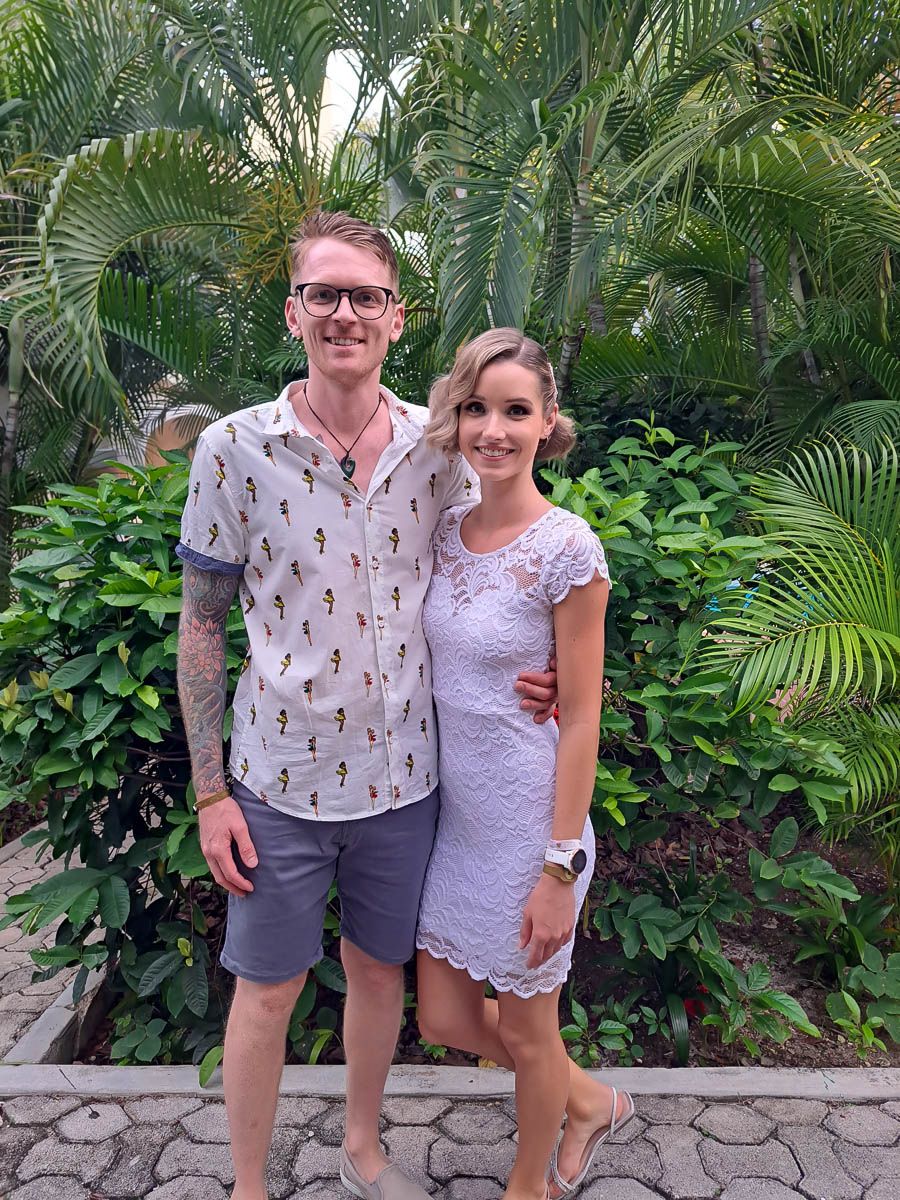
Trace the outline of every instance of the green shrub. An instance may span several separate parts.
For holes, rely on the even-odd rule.
[[[624,851],[668,838],[673,822],[689,819],[712,831],[723,822],[737,820],[758,835],[778,806],[796,801],[813,806],[826,789],[835,795],[846,789],[838,743],[786,725],[774,704],[734,712],[732,674],[704,668],[703,655],[725,595],[743,594],[745,608],[751,605],[765,564],[766,542],[747,533],[743,518],[752,479],[736,465],[740,445],[730,443],[697,447],[682,443],[669,431],[638,420],[643,435],[614,441],[607,462],[574,480],[544,470],[554,500],[589,520],[608,550],[612,580],[605,663],[607,692],[592,816],[597,835],[613,835]],[[813,1031],[797,1002],[771,991],[759,971],[741,972],[722,957],[719,927],[746,917],[749,905],[732,887],[724,870],[702,877],[693,858],[683,872],[673,867],[643,870],[633,888],[595,883],[594,925],[603,939],[618,940],[620,950],[596,956],[597,963],[613,972],[611,982],[640,980],[629,1011],[641,1000],[657,1015],[653,1032],[671,1038],[678,1061],[687,1062],[690,1044],[686,1005],[705,1012],[726,1043],[740,1036],[749,1052],[757,1053],[760,1036],[782,1040],[792,1028]],[[586,1027],[580,1027],[579,1045],[588,1045]]]
[[[54,948],[32,955],[43,976],[77,965],[76,993],[83,989],[89,968],[106,967],[113,991],[126,997],[114,1056],[141,1062],[201,1057],[220,1037],[225,998],[211,966],[206,936],[210,880],[199,846],[197,819],[191,808],[190,763],[176,696],[175,668],[177,620],[181,605],[181,569],[173,553],[187,491],[188,469],[184,456],[174,456],[171,465],[149,470],[122,467],[122,476],[105,476],[89,487],[55,487],[46,506],[18,508],[38,523],[17,535],[19,557],[11,578],[18,601],[0,617],[0,803],[47,796],[49,828],[28,840],[50,846],[55,857],[77,855],[82,863],[9,900],[8,911],[33,931],[64,915]],[[229,665],[234,670],[243,658],[243,625],[237,610],[229,621]]]
[[[217,970],[215,948],[224,905],[200,851],[186,742],[176,700],[175,655],[182,568],[173,554],[189,477],[185,458],[173,455],[171,464],[151,471],[129,468],[84,487],[57,487],[45,506],[20,509],[35,524],[18,535],[19,557],[12,579],[18,599],[0,618],[0,806],[20,798],[48,801],[48,829],[30,836],[67,860],[76,852],[81,863],[11,899],[7,917],[35,930],[62,916],[55,947],[33,953],[43,977],[76,966],[79,990],[93,966],[105,969],[116,1000],[114,1056],[124,1061],[202,1061],[205,1076],[219,1059],[228,983]],[[734,713],[727,673],[700,669],[699,654],[723,593],[742,587],[751,603],[764,545],[742,529],[742,504],[750,479],[735,467],[736,445],[680,446],[668,431],[646,426],[642,439],[619,439],[606,464],[573,481],[545,471],[556,501],[585,516],[607,545],[613,578],[606,662],[608,689],[592,813],[598,836],[611,835],[627,851],[666,837],[671,822],[689,819],[703,829],[738,820],[756,834],[780,803],[812,803],[824,788],[840,789],[843,768],[837,744],[785,725],[774,705]],[[693,861],[683,870],[644,871],[634,887],[611,886],[593,919],[600,935],[620,941],[613,963],[630,981],[648,1035],[672,1037],[679,1057],[687,1058],[688,1012],[703,988],[703,1005],[726,1039],[743,1036],[748,1046],[809,1025],[798,1005],[769,989],[761,971],[740,972],[722,957],[719,928],[746,916],[746,905],[721,869],[704,877]],[[312,1062],[338,1037],[338,996],[347,987],[339,963],[329,956],[316,966],[294,1012],[289,1037],[297,1055]],[[630,1010],[603,1008],[597,1033],[575,999],[573,1030],[585,1055],[611,1037],[632,1060],[638,1056]],[[242,615],[236,606],[229,619],[228,663],[235,681],[246,649]],[[790,887],[784,823],[771,853],[780,880]],[[324,943],[331,948],[339,920],[329,906]]]

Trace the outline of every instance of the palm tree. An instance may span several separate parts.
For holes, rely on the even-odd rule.
[[[795,453],[784,467],[761,472],[754,485],[750,519],[771,546],[772,567],[765,572],[751,603],[724,600],[722,617],[714,622],[725,632],[702,653],[711,664],[730,670],[737,684],[737,708],[756,707],[778,695],[787,721],[808,726],[840,745],[847,770],[844,790],[825,787],[813,801],[826,835],[838,839],[860,832],[870,837],[882,855],[894,886],[899,886],[900,844],[900,455],[895,447],[883,444],[873,456],[832,439]]]
[[[337,34],[317,0],[259,0],[203,6],[183,0],[118,3],[9,2],[0,59],[7,113],[5,179],[19,182],[22,197],[4,231],[4,257],[10,278],[2,314],[21,364],[20,421],[11,405],[6,424],[3,460],[7,494],[21,501],[48,479],[79,476],[103,438],[124,438],[159,408],[190,404],[194,415],[188,435],[219,413],[276,393],[303,357],[286,339],[283,314],[290,237],[305,213],[318,206],[346,208],[378,222],[387,216],[387,198],[371,146],[351,128],[333,143],[322,102],[327,62]],[[411,346],[397,351],[426,360],[436,335],[432,281],[411,238],[398,234],[405,285],[413,301]],[[358,110],[368,103],[375,85],[363,70]],[[414,213],[400,230],[415,231]]]
[[[560,344],[558,382],[587,411],[599,399],[636,387],[647,402],[735,396],[740,411],[768,426],[759,449],[770,453],[830,420],[869,439],[899,427],[893,274],[898,238],[900,144],[895,124],[900,7],[895,4],[761,3],[650,6],[558,0],[525,0],[508,6],[465,5],[436,23],[380,145],[400,175],[398,126],[415,134],[416,154],[406,180],[425,182],[445,319],[444,348],[449,351],[485,323],[527,325],[544,340]],[[579,354],[592,349],[589,375],[572,374]]]
[[[900,178],[900,141],[895,121],[900,55],[900,8],[896,4],[838,5],[816,1],[799,6],[778,5],[721,48],[728,69],[710,73],[657,124],[637,168],[644,186],[652,186],[652,213],[638,227],[626,254],[607,265],[606,314],[611,337],[585,341],[588,364],[576,387],[582,404],[617,396],[639,379],[646,402],[689,407],[712,396],[730,397],[742,412],[761,421],[755,452],[770,455],[824,427],[843,432],[871,450],[882,435],[900,432],[900,367],[893,349],[899,327],[893,275],[900,231],[897,183]]]

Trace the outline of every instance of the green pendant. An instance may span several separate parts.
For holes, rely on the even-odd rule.
[[[348,454],[343,455],[345,456],[339,460],[339,465],[346,479],[350,480],[355,470],[356,463],[354,459]]]

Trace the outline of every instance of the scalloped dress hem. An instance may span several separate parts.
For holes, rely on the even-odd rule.
[[[512,985],[500,983],[492,974],[489,969],[483,973],[478,973],[464,961],[454,959],[453,955],[448,951],[424,944],[416,937],[416,950],[423,950],[436,959],[444,960],[457,970],[465,971],[475,982],[488,982],[496,991],[504,993],[512,993],[523,999],[533,998],[536,994],[548,994],[562,987],[564,982],[552,982],[547,986],[536,985],[532,990],[522,990]]]

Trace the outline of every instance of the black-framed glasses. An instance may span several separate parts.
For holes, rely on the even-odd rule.
[[[388,301],[398,299],[391,290],[378,286],[361,286],[350,289],[341,289],[320,283],[304,283],[293,288],[295,294],[299,295],[303,307],[309,315],[317,317],[327,317],[336,312],[344,295],[348,296],[351,307],[356,315],[362,319],[373,320],[382,316],[386,310]]]

